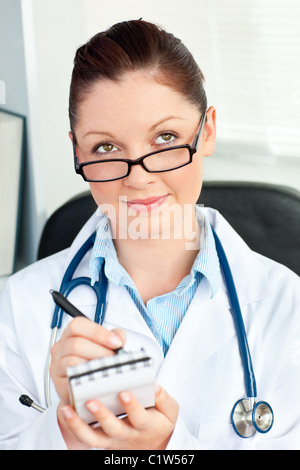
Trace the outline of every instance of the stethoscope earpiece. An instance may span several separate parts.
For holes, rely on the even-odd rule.
[[[254,404],[254,398],[245,398],[236,402],[231,413],[231,422],[236,433],[243,438],[251,438],[256,432],[263,433],[268,432],[272,427],[274,420],[273,410],[268,403],[261,401]]]

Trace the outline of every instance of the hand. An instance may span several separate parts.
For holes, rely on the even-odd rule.
[[[78,317],[71,321],[63,333],[61,338],[51,349],[51,356],[50,374],[62,404],[69,404],[69,398],[68,380],[66,372],[68,366],[72,366],[94,359],[115,354],[115,350],[124,345],[125,341],[125,332],[117,329],[109,331],[94,322],[82,317]]]
[[[110,450],[139,449],[165,449],[173,432],[176,422],[178,414],[178,404],[164,389],[156,385],[155,388],[155,407],[147,410],[143,408],[132,394],[126,391],[119,394],[119,398],[127,414],[127,418],[119,419],[109,410],[97,400],[90,400],[86,405],[101,427],[94,428],[85,423],[76,413],[71,406],[59,406],[58,411],[58,420],[60,424],[63,435],[69,449],[92,448],[98,448]]]

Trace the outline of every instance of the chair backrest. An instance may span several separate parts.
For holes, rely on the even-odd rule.
[[[89,191],[82,193],[66,202],[54,212],[46,222],[42,233],[38,251],[38,260],[60,251],[70,246],[82,227],[95,211],[97,207],[96,204]]]
[[[246,242],[251,249],[288,267],[300,276],[300,192],[286,187],[260,183],[242,182],[212,182],[205,184],[198,202],[218,210]]]
[[[300,275],[300,193],[290,188],[259,183],[237,182],[205,182],[198,203],[217,209],[227,220],[253,250],[285,265]],[[46,223],[42,235],[38,253],[38,260],[66,248],[70,245],[81,228],[96,209],[96,205],[89,192],[85,192],[67,202],[53,213]]]

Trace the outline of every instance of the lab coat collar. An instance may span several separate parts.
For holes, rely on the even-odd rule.
[[[201,211],[214,228],[220,239],[228,259],[229,263],[235,283],[240,305],[244,305],[261,300],[271,295],[271,288],[261,261],[261,255],[254,253],[217,210],[201,207]],[[69,250],[66,260],[66,268],[75,254],[81,246],[84,241],[89,237],[92,232],[96,230],[102,213],[97,210],[80,231]],[[89,263],[90,252],[86,256],[87,263],[81,263],[80,269],[84,269],[84,274],[89,276],[88,261]],[[226,285],[223,278],[221,289],[226,292]],[[227,306],[229,304],[227,299]]]
[[[159,373],[158,380],[163,386],[176,387],[176,382],[179,374],[183,382],[187,376],[191,375],[221,347],[236,333],[232,317],[229,311],[229,305],[227,296],[223,289],[219,289],[217,295],[212,299],[207,297],[207,287],[201,282],[198,288],[187,312],[171,344],[167,354],[161,366]],[[184,353],[185,363],[182,362],[183,349]],[[176,365],[176,374],[174,374],[174,362]]]

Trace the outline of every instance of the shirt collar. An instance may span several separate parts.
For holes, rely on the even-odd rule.
[[[100,217],[96,230],[96,236],[90,259],[89,267],[91,280],[91,284],[94,285],[99,279],[99,273],[105,259],[105,273],[108,279],[116,281],[110,274],[111,269],[107,269],[113,265],[117,265],[123,269],[118,260],[117,255],[113,241],[111,229],[109,220],[107,216],[98,207],[97,213]],[[115,282],[118,284],[120,282]],[[112,269],[112,273],[114,272]]]
[[[200,249],[193,266],[191,273],[196,272],[200,272],[209,282],[211,290],[211,299],[215,296],[219,288],[221,279],[220,265],[211,226],[209,222],[202,212],[200,206],[196,204],[196,214],[202,233],[202,238],[200,242]]]
[[[98,212],[100,219],[97,226],[95,242],[92,251],[89,266],[92,286],[99,278],[99,273],[104,260],[105,260],[105,273],[108,278],[118,285],[126,284],[130,287],[135,288],[134,284],[127,272],[118,261],[117,255],[113,241],[109,219],[98,207]],[[190,274],[181,281],[175,292],[179,295],[183,294],[190,287],[198,273],[205,277],[209,283],[211,291],[211,299],[215,296],[220,285],[220,270],[219,261],[210,224],[201,211],[200,206],[196,205],[195,209],[198,222],[201,230],[200,249],[198,254],[195,260]]]

